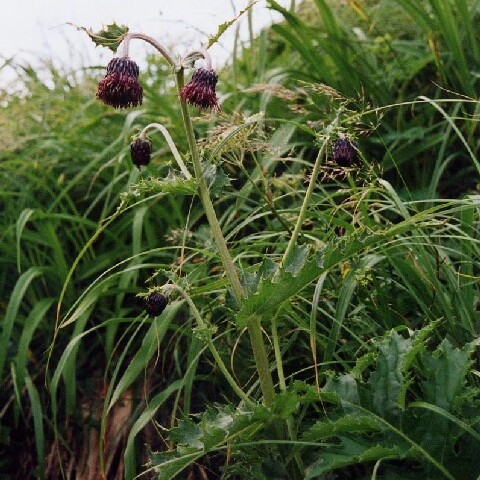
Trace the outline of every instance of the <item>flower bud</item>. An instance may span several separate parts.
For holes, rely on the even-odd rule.
[[[140,169],[142,165],[143,167],[150,163],[152,148],[151,142],[147,139],[142,138],[138,137],[130,143],[130,151],[132,162]]]
[[[218,79],[218,76],[214,70],[209,70],[202,68],[198,68],[193,74],[191,79],[181,90],[180,95],[182,99],[192,105],[205,109],[209,108],[215,111],[219,111],[218,98],[215,91],[215,87]]]
[[[351,141],[347,138],[338,138],[333,144],[332,150],[333,152],[333,159],[338,165],[343,166],[350,166],[356,161],[357,157],[356,143]]]
[[[146,299],[146,310],[149,316],[155,317],[161,314],[165,309],[168,303],[167,297],[159,292],[152,292]]]
[[[97,96],[102,102],[115,108],[121,108],[134,107],[142,104],[143,98],[143,90],[138,80],[139,74],[139,67],[134,61],[126,57],[115,57],[108,63],[106,75],[99,83],[97,91]]]

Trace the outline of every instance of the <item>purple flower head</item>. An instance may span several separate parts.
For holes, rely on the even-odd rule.
[[[333,144],[332,150],[333,152],[333,159],[338,165],[343,166],[350,166],[356,161],[357,157],[356,143],[351,141],[347,138],[338,138]]]
[[[141,137],[134,139],[130,145],[130,152],[132,161],[139,169],[143,166],[149,165],[152,149],[151,143],[148,139],[140,138]]]
[[[149,316],[155,317],[161,314],[165,309],[168,303],[168,300],[166,296],[158,292],[153,292],[147,297],[146,302],[146,310]]]
[[[218,76],[214,70],[209,70],[202,68],[198,68],[193,74],[191,79],[181,90],[180,95],[183,100],[202,109],[206,109],[209,108],[215,111],[219,111],[218,98],[215,91],[215,87],[218,79]]]
[[[134,61],[126,57],[116,57],[111,60],[108,65],[105,77],[100,81],[97,91],[97,96],[102,102],[115,108],[121,108],[134,107],[142,104],[143,97],[143,90],[138,80],[139,72],[139,67]]]

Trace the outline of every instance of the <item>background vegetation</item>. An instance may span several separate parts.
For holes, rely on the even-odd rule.
[[[46,65],[41,74],[29,67],[17,67],[18,93],[1,92],[0,207],[0,479],[123,478],[213,478],[231,479],[422,478],[478,479],[480,475],[479,342],[479,165],[478,115],[479,1],[425,0],[305,1],[290,11],[269,0],[270,7],[282,13],[284,21],[263,32],[248,45],[238,45],[231,64],[220,73],[219,90],[223,102],[221,114],[198,114],[195,124],[202,153],[210,168],[210,186],[221,225],[249,295],[241,306],[233,304],[200,201],[175,181],[158,182],[174,170],[171,153],[162,137],[151,135],[155,151],[152,164],[138,172],[129,159],[130,136],[152,121],[166,125],[181,153],[188,148],[168,67],[153,56],[141,76],[146,98],[141,109],[120,113],[100,104],[93,95],[102,69],[68,72]],[[261,316],[276,393],[272,407],[264,407],[243,319],[252,310]],[[182,285],[208,327],[201,329],[184,299],[173,299],[161,317],[148,318],[139,294],[170,281]],[[314,161],[328,134],[327,151],[294,254],[278,269],[302,204]],[[357,141],[358,162],[342,166],[332,160],[331,142],[343,134]],[[225,364],[251,401],[246,403],[230,388],[205,344],[210,335]]]

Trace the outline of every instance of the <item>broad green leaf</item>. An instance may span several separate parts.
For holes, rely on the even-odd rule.
[[[372,404],[372,409],[379,415],[384,418],[388,418],[394,415],[398,415],[399,411],[404,409],[405,403],[405,396],[408,385],[408,379],[404,367],[405,358],[412,346],[412,342],[410,338],[405,339],[399,335],[396,331],[393,331],[380,341],[375,371],[371,375],[368,382],[370,396]]]
[[[292,276],[296,276],[301,270],[304,266],[306,261],[307,255],[307,251],[306,247],[295,244],[290,254],[286,260],[285,259],[284,268],[285,272],[290,273]]]
[[[213,163],[203,163],[202,166],[203,173],[210,192],[213,196],[220,196],[224,188],[230,185],[231,180],[221,167],[218,166]]]
[[[356,405],[360,404],[360,401],[357,383],[353,376],[349,374],[341,375],[337,378],[332,377],[328,379],[323,391],[328,392],[332,392],[338,395],[339,402],[347,401],[347,407],[349,403]]]
[[[449,341],[445,338],[433,354],[424,357],[427,369],[428,379],[422,383],[422,388],[425,394],[425,401],[449,412],[453,411],[457,405],[458,401],[465,392],[465,388],[466,376],[469,372],[469,368],[471,364],[471,358],[470,345],[463,349],[454,348]]]

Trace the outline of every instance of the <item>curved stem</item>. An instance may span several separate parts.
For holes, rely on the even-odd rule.
[[[249,405],[252,406],[253,402],[237,383],[228,370],[213,342],[210,336],[206,341],[206,342],[215,360],[217,365],[232,388],[239,396],[243,400]],[[188,304],[192,313],[196,320],[196,321],[200,328],[208,328],[207,322],[203,320],[195,304],[187,292],[176,285],[177,290],[181,292]]]
[[[186,178],[189,179],[192,177],[181,157],[171,136],[166,128],[162,124],[156,123],[152,123],[148,125],[140,132],[140,136],[145,136],[148,130],[154,129],[160,132],[164,137],[180,169]]]
[[[148,43],[154,47],[167,61],[171,67],[175,68],[176,66],[175,62],[164,46],[162,45],[150,36],[140,33],[127,33],[124,39],[123,50],[124,56],[128,56],[129,50],[129,46],[130,40],[135,39],[140,39]]]
[[[202,48],[202,49],[192,51],[187,54],[182,60],[182,65],[187,62],[193,62],[197,60],[198,59],[204,59],[205,63],[205,69],[210,70],[212,69],[212,62],[211,57],[207,50]]]

